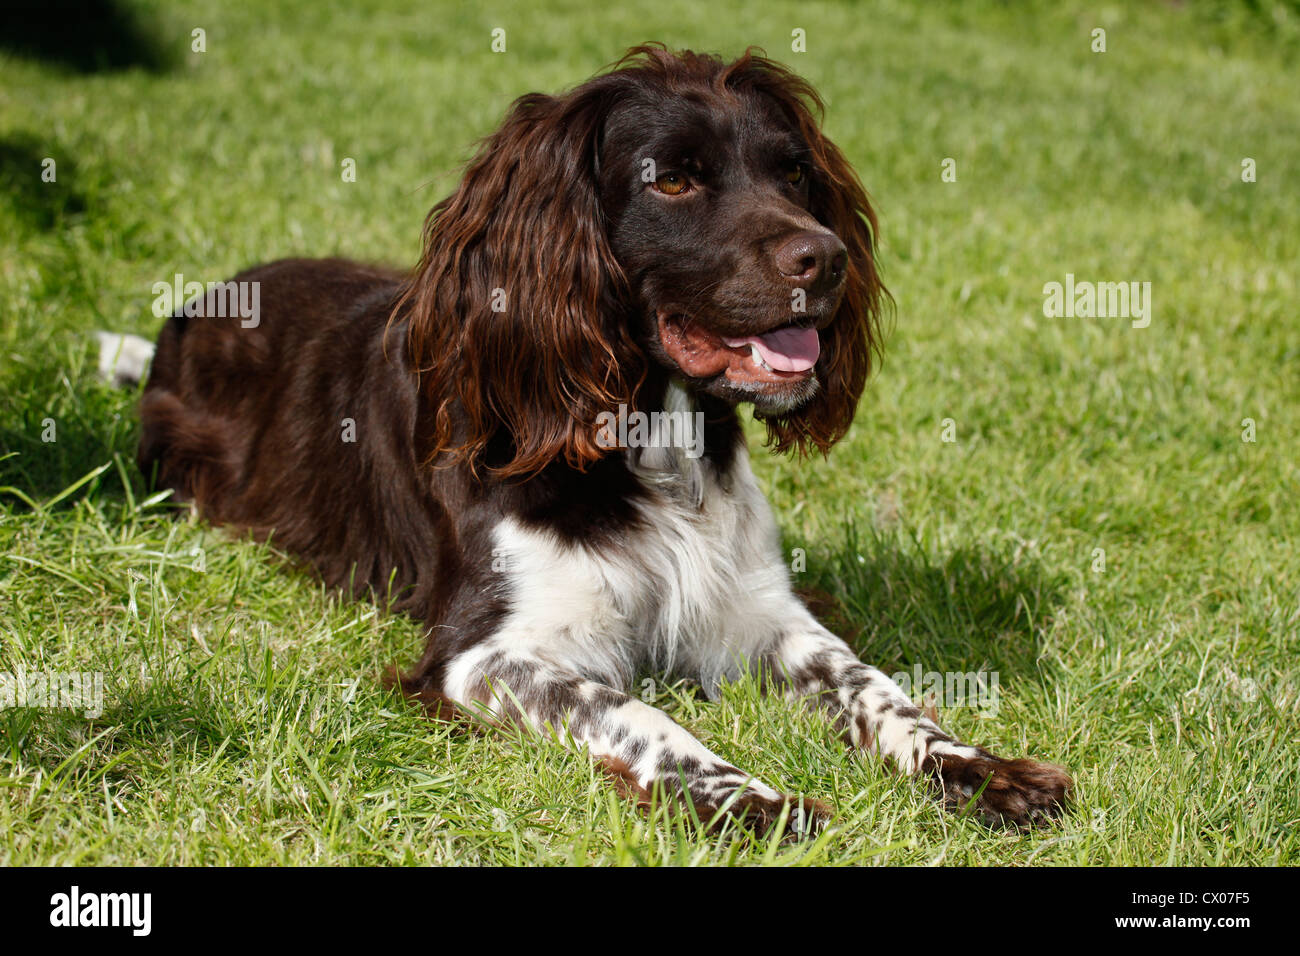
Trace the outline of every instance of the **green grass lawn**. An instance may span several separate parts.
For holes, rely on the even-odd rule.
[[[103,672],[103,714],[17,707],[0,711],[0,863],[487,863],[1264,864],[1300,862],[1300,674],[1297,667],[1300,354],[1296,265],[1300,260],[1300,15],[1284,6],[1131,4],[1069,10],[1057,5],[759,2],[540,5],[513,0],[484,5],[282,2],[273,4],[132,4],[163,56],[155,67],[87,72],[0,50],[0,519],[0,670]],[[884,671],[997,671],[1002,699],[996,718],[959,706],[941,712],[947,729],[1001,753],[1061,762],[1076,776],[1077,802],[1062,823],[1032,834],[1000,833],[938,810],[921,784],[843,749],[811,715],[738,683],[712,704],[685,685],[657,685],[658,701],[715,750],[783,790],[816,795],[837,807],[836,825],[813,843],[777,844],[732,832],[712,837],[624,802],[583,755],[550,741],[468,733],[427,721],[380,686],[381,671],[418,654],[417,624],[336,597],[271,550],[171,515],[133,471],[136,395],[97,382],[91,329],[156,333],[151,286],[178,273],[208,281],[276,256],[335,254],[413,264],[424,212],[453,185],[456,166],[519,93],[570,87],[645,39],[733,54],[754,43],[811,78],[828,101],[827,127],[872,191],[882,222],[882,267],[898,306],[885,356],[846,442],[811,468],[755,455],[789,547],[807,552],[799,583],[831,597],[829,620]],[[1151,282],[1150,327],[1119,318],[1046,318],[1043,285],[1080,280]],[[490,52],[492,28],[507,29],[507,52]],[[192,29],[206,30],[206,53],[190,52]],[[44,158],[56,160],[57,182],[40,181]],[[806,30],[807,52],[791,52],[793,29]],[[356,183],[341,181],[343,159],[356,160]],[[1106,53],[1091,51],[1095,27],[1106,29]],[[944,159],[955,159],[957,182],[941,181]]]

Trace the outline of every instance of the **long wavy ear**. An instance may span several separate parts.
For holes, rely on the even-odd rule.
[[[408,314],[410,351],[420,375],[422,436],[431,458],[462,462],[502,477],[532,475],[558,458],[581,470],[609,451],[597,444],[597,415],[632,402],[646,366],[620,304],[627,301],[626,281],[608,245],[595,181],[599,137],[614,87],[599,78],[560,98],[531,93],[516,100],[501,127],[483,142],[455,191],[432,209],[425,224],[423,256],[393,315]]]
[[[841,305],[831,325],[821,333],[821,354],[816,365],[819,387],[813,399],[792,413],[758,416],[767,426],[769,444],[778,452],[818,450],[825,454],[847,432],[881,344],[880,315],[886,302],[891,301],[877,271],[875,249],[878,224],[864,187],[840,150],[820,131],[823,103],[809,83],[778,63],[748,53],[729,69],[728,85],[750,87],[775,98],[797,126],[811,152],[811,210],[815,218],[837,234],[848,250],[846,288]]]

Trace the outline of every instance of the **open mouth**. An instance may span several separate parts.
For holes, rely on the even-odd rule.
[[[762,386],[798,382],[811,378],[820,350],[818,330],[787,325],[756,335],[732,337],[722,336],[703,328],[682,313],[662,313],[658,316],[660,340],[667,353],[685,374],[697,378],[709,378],[725,373],[726,380],[741,386]]]

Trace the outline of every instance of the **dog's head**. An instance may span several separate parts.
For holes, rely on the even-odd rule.
[[[613,70],[560,97],[531,94],[516,101],[503,125],[483,143],[455,192],[435,207],[426,223],[425,254],[399,308],[409,308],[412,352],[420,367],[435,449],[477,465],[503,432],[510,437],[507,459],[488,463],[500,474],[529,474],[560,457],[581,468],[609,451],[596,439],[599,415],[635,405],[639,388],[661,372],[680,377],[693,389],[734,403],[751,402],[777,450],[827,450],[847,431],[870,369],[883,290],[874,262],[875,219],[862,186],[840,152],[819,130],[820,101],[808,83],[780,65],[750,52],[733,62],[652,45],[634,48]]]

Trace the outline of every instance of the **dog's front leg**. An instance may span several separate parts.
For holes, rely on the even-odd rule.
[[[768,831],[786,811],[791,830],[817,830],[829,817],[829,809],[813,800],[789,798],[717,756],[664,712],[610,686],[556,666],[532,654],[495,649],[489,646],[464,653],[448,667],[442,694],[460,708],[496,722],[506,721],[586,745],[591,756],[648,802],[653,793],[689,801],[702,825],[718,824],[729,814],[760,832]]]
[[[1059,814],[1072,780],[1061,768],[1027,759],[1004,760],[978,747],[956,741],[923,713],[897,684],[877,669],[861,662],[847,644],[827,631],[808,615],[804,624],[781,637],[765,661],[767,671],[798,697],[814,696],[854,746],[892,758],[904,772],[925,774],[934,781],[945,805],[956,810],[968,807],[988,823],[1025,826]]]

